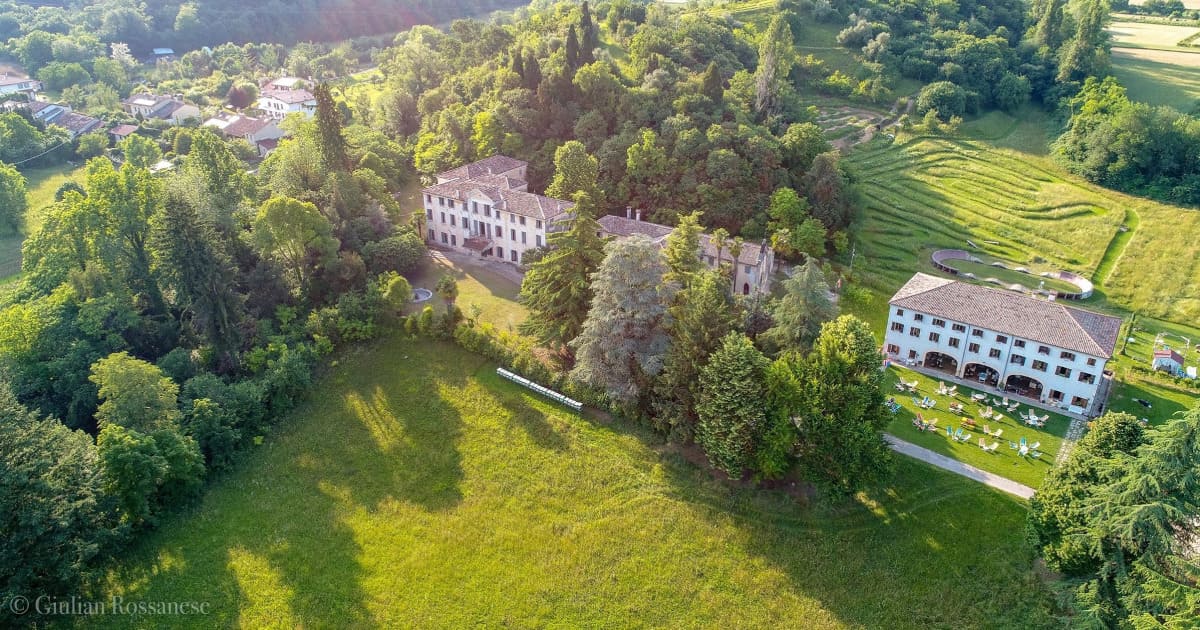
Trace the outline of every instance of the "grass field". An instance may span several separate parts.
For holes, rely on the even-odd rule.
[[[1200,28],[1194,26],[1122,21],[1112,21],[1107,29],[1114,47],[1121,48],[1139,48],[1189,51],[1187,47],[1178,46],[1178,43],[1200,32]]]
[[[171,619],[173,627],[624,627],[759,627],[795,624],[810,628],[1028,628],[1051,627],[1049,596],[1039,587],[1023,537],[1024,505],[975,483],[902,458],[894,481],[849,500],[805,507],[787,493],[729,486],[675,454],[648,446],[649,437],[625,425],[582,419],[494,376],[494,366],[451,345],[393,340],[345,360],[313,389],[316,393],[243,467],[216,484],[195,510],[170,518],[114,566],[93,595],[148,601],[202,600],[211,603],[210,616]],[[152,626],[156,620],[101,617],[88,622],[100,627]]]
[[[1098,297],[1084,306],[1121,311],[1141,310],[1145,315],[1186,323],[1200,318],[1200,243],[1190,236],[1200,230],[1200,213],[1102,189],[1066,173],[1046,156],[1046,118],[1030,113],[1017,118],[995,112],[969,127],[958,137],[901,136],[894,144],[881,138],[855,149],[845,160],[862,182],[864,213],[859,231],[856,268],[862,270],[882,296],[888,296],[916,270],[932,271],[928,254],[943,247],[961,248],[1035,269],[1064,269],[1089,277],[1099,286]],[[1119,233],[1121,224],[1132,229]],[[975,251],[967,239],[982,248]]]
[[[978,415],[982,408],[969,398],[976,390],[959,386],[954,398],[936,394],[938,380],[894,365],[887,371],[885,389],[888,396],[893,397],[902,407],[888,427],[888,432],[900,438],[974,466],[1035,488],[1039,487],[1053,463],[1070,423],[1069,419],[1058,414],[1036,410],[1039,415],[1049,414],[1050,418],[1042,429],[1026,426],[1006,411],[1002,411],[1003,420],[985,420]],[[1021,457],[1009,447],[1008,441],[1018,442],[1021,437],[1026,437],[1029,443],[1040,442],[1038,449],[1043,455],[1039,458]],[[977,428],[962,424],[963,417],[949,412],[949,405],[952,401],[965,404],[965,416],[976,420]],[[936,431],[920,431],[911,422],[918,411],[926,421],[939,420]],[[908,382],[915,380],[920,383],[917,394],[897,392],[893,387],[898,378]],[[973,436],[967,442],[957,442],[948,438],[945,430],[948,426],[953,429],[963,428]],[[921,411],[911,399],[914,395],[920,397],[927,396],[937,401],[936,408]],[[995,453],[984,453],[978,444],[978,438],[984,438],[987,444],[998,441],[1002,444]],[[987,437],[982,429],[986,427],[1004,430],[1000,438]],[[1023,404],[1019,411],[1024,414],[1030,407]]]
[[[1183,52],[1119,48],[1112,51],[1112,73],[1127,90],[1131,99],[1158,105],[1168,105],[1185,112],[1191,111],[1200,99],[1200,57],[1200,48],[1195,52]]]
[[[473,264],[457,264],[443,257],[427,259],[421,270],[408,279],[414,288],[422,287],[432,290],[441,276],[449,273],[458,281],[459,295],[456,302],[466,315],[471,316],[473,305],[480,308],[479,320],[495,325],[500,330],[515,331],[517,326],[527,317],[527,310],[517,302],[520,285],[504,275],[486,266]],[[428,304],[433,305],[436,311],[442,312],[442,301],[435,296]],[[416,311],[423,308],[425,304],[411,306]]]
[[[23,170],[22,173],[26,179],[28,210],[25,219],[24,233],[18,234],[7,233],[0,236],[0,284],[13,280],[21,273],[21,250],[25,235],[40,228],[43,208],[53,202],[55,193],[60,185],[70,179],[82,179],[82,167],[59,166],[48,168]]]

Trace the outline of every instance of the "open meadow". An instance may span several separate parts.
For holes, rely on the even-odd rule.
[[[1200,47],[1200,27],[1194,25],[1123,21],[1118,19],[1109,25],[1108,32],[1112,38],[1111,64],[1113,73],[1127,90],[1130,98],[1156,105],[1168,105],[1185,112],[1192,111],[1200,97]]]
[[[95,585],[96,597],[151,601],[202,600],[211,603],[211,615],[174,619],[183,627],[308,627],[621,626],[756,627],[795,622],[810,628],[1051,627],[1049,595],[1040,587],[1023,536],[1024,504],[971,481],[901,458],[893,481],[850,499],[810,505],[790,494],[721,483],[673,450],[651,446],[655,438],[623,422],[579,417],[498,378],[491,363],[447,344],[395,338],[347,357],[314,387],[314,395],[240,468],[215,484],[198,507],[169,518]],[[154,619],[89,619],[99,627],[152,626]]]
[[[0,236],[0,283],[15,279],[21,272],[21,249],[26,235],[40,228],[43,209],[54,201],[54,194],[60,185],[71,179],[81,180],[83,173],[82,168],[68,165],[39,169],[27,169],[21,172],[26,179],[28,211],[25,217],[24,231],[19,234],[6,233]]]

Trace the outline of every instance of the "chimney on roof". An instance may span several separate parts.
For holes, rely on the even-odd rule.
[[[641,220],[642,211],[641,209],[637,209],[636,212],[635,216],[635,220],[640,222],[642,219]]]

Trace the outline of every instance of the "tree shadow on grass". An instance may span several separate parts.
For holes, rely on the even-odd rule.
[[[360,357],[369,367],[353,370],[353,381],[340,369],[320,381],[310,397],[259,451],[247,456],[247,463],[217,483],[198,507],[170,517],[161,530],[149,535],[108,578],[128,601],[205,601],[211,603],[211,615],[177,621],[194,627],[263,626],[345,627],[371,625],[372,619],[361,585],[365,575],[355,522],[365,512],[375,512],[395,501],[412,503],[430,511],[450,510],[461,502],[463,470],[457,446],[462,422],[456,409],[431,391],[465,387],[466,375],[454,358],[479,360],[455,349],[447,364],[421,364],[377,350]],[[430,356],[419,348],[393,344],[387,349],[412,350],[414,358]],[[268,486],[264,479],[287,481]]]
[[[1033,583],[1032,555],[1023,542],[1024,508],[1013,500],[974,482],[898,457],[896,477],[854,497],[819,499],[814,505],[804,506],[785,493],[715,481],[712,473],[674,457],[664,467],[672,483],[673,498],[700,507],[718,520],[731,515],[745,533],[746,549],[784,571],[797,592],[816,601],[839,620],[853,627],[1050,627],[1049,597]]]

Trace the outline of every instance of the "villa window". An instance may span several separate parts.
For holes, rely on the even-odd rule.
[[[966,332],[966,326],[961,324],[953,324],[951,329],[955,332]]]
[[[948,343],[949,347],[954,348],[960,348],[960,338],[949,338]]]
[[[905,327],[901,322],[893,322],[891,326],[891,330],[897,332],[903,332]]]
[[[540,234],[536,234],[538,235],[535,235],[535,242],[537,247],[541,247],[542,245],[542,237]]]
[[[519,223],[523,226],[526,225],[526,218],[523,216],[522,215],[519,219]]]
[[[484,216],[487,217],[491,217],[491,206],[485,203],[484,208]]]
[[[1000,358],[1001,354],[1001,350],[994,348],[989,350],[989,358]]]
[[[1039,360],[1034,360],[1031,365],[1032,369],[1039,371],[1045,372],[1047,369],[1047,363]]]
[[[512,262],[517,262],[518,258],[518,252],[515,250],[510,250],[510,258]]]
[[[448,202],[448,206],[451,210],[455,208],[455,200],[453,199],[449,199]]]
[[[1090,400],[1077,396],[1073,396],[1071,401],[1071,405],[1076,407],[1085,408],[1085,409],[1090,405]]]
[[[751,274],[753,270],[752,266],[748,265],[744,265],[744,273],[747,274]]]
[[[450,225],[455,227],[457,226],[456,222],[456,218],[455,215],[450,215]]]
[[[427,203],[432,203],[432,198],[431,194],[426,194],[425,197]]]
[[[440,219],[442,224],[446,224],[446,216],[444,212],[440,212]]]
[[[1026,361],[1025,357],[1021,355],[1013,354],[1010,358],[1010,363],[1024,366]]]
[[[432,220],[433,216],[433,213],[432,209],[427,209],[427,213],[426,211],[428,221],[429,220]]]
[[[1069,378],[1072,372],[1071,369],[1064,366],[1057,366],[1056,368],[1055,375],[1060,377]]]
[[[984,335],[983,336],[983,331],[980,329],[973,329],[971,334],[973,336],[982,338]]]
[[[890,354],[896,354],[900,352],[900,348],[893,344],[887,344],[887,352]]]
[[[917,352],[914,350],[909,350],[908,354],[908,358],[911,359],[917,359],[918,357]]]
[[[495,227],[495,234],[497,238],[503,238],[503,229],[501,224],[497,224]]]
[[[496,250],[497,254],[496,254],[499,258],[503,259],[504,255],[504,251],[503,248],[497,247]]]
[[[516,241],[516,234],[515,229],[510,229],[510,240]]]
[[[1049,399],[1057,402],[1061,402],[1063,398],[1063,393],[1057,390],[1051,390],[1049,393]]]
[[[928,337],[929,341],[936,343],[940,341],[940,336],[939,334],[935,332],[931,332]]]
[[[448,239],[447,234],[443,232],[443,233],[440,234],[442,244],[448,244]]]
[[[472,201],[472,211],[477,214],[478,212],[478,205],[477,201]]]
[[[945,320],[936,318],[932,320],[932,324],[937,327],[941,327],[944,328],[946,324]]]
[[[438,200],[438,205],[444,207],[445,205],[445,198],[443,197],[439,197]]]
[[[1091,373],[1081,372],[1078,377],[1078,381],[1089,384],[1094,384],[1095,380],[1095,376]]]
[[[1021,348],[1025,348],[1027,343],[1023,340],[1017,339],[1019,340],[1014,340],[1014,347]]]
[[[538,230],[543,228],[543,224],[541,220],[536,220],[535,222],[535,226]]]
[[[1043,345],[1038,347],[1038,351],[1037,352],[1044,355],[1049,355],[1050,352],[1048,347]]]
[[[896,315],[902,317],[904,314],[905,313],[903,309],[896,309]]]
[[[923,314],[917,313],[913,316],[914,321],[922,321],[925,319],[924,318]]]
[[[1088,358],[1086,362],[1087,366],[1092,367],[1096,366],[1097,363],[1095,358]]]
[[[997,343],[1004,344],[1008,342],[1008,337],[1003,335],[997,335],[996,338]]]
[[[972,353],[979,353],[980,349],[980,345],[977,343],[971,343],[968,347],[968,351]]]
[[[527,241],[527,233],[523,231],[521,234],[521,243],[526,245]]]
[[[1060,358],[1069,361],[1073,361],[1076,359],[1076,355],[1071,352],[1064,351],[1060,353]]]
[[[919,338],[921,332],[919,328],[915,327],[911,327],[910,330],[910,336],[917,337]]]
[[[452,234],[450,235],[451,245],[453,246],[457,246],[456,237],[456,235]]]

